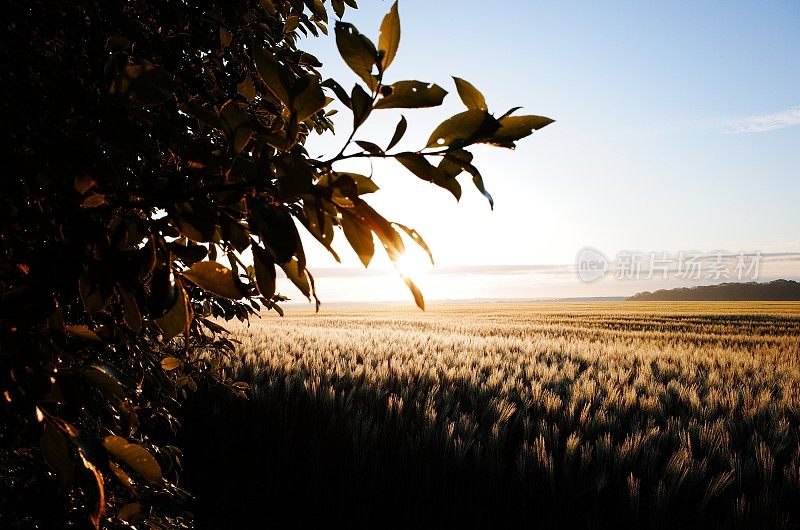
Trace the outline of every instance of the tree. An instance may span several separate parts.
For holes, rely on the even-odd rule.
[[[396,2],[382,22],[377,45],[342,19],[355,0],[331,0],[336,44],[345,62],[362,80],[349,91],[321,75],[319,60],[297,47],[300,35],[328,34],[329,14],[323,0],[232,0],[228,2],[157,0],[83,0],[56,5],[40,0],[12,1],[6,7],[10,22],[0,47],[6,70],[2,80],[8,152],[0,209],[4,220],[0,234],[0,387],[3,422],[0,430],[4,525],[48,524],[69,519],[99,527],[111,521],[144,521],[149,524],[189,525],[180,502],[190,494],[179,487],[180,451],[172,442],[179,425],[181,396],[210,381],[245,399],[248,385],[231,380],[225,371],[226,358],[234,349],[218,319],[246,319],[262,310],[281,311],[275,285],[277,268],[319,306],[298,230],[306,230],[336,257],[331,242],[339,229],[367,267],[375,250],[375,236],[393,261],[405,251],[402,233],[428,250],[418,232],[383,217],[362,197],[379,189],[369,177],[335,170],[338,161],[357,157],[393,157],[414,175],[460,196],[459,174],[466,172],[480,192],[493,202],[467,148],[477,142],[507,147],[552,121],[541,116],[491,115],[482,94],[467,81],[455,78],[456,89],[467,109],[443,121],[418,152],[391,152],[407,128],[402,116],[388,146],[352,139],[373,111],[439,106],[447,92],[438,85],[414,80],[393,80],[387,72],[398,50],[401,26]],[[339,152],[326,160],[311,159],[303,144],[310,135],[331,131],[334,97],[353,114],[352,131]],[[418,306],[423,307],[422,294],[406,279]]]

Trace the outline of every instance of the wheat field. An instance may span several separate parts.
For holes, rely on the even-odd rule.
[[[197,416],[186,429],[223,432],[188,451],[187,457],[212,462],[221,451],[228,456],[225,465],[210,466],[197,481],[206,518],[214,519],[215,503],[232,503],[245,521],[257,510],[294,506],[309,523],[349,522],[351,526],[421,522],[507,524],[555,528],[797,528],[800,523],[800,304],[790,303],[554,303],[442,306],[424,312],[388,308],[287,311],[286,318],[268,316],[232,330],[238,352],[233,371],[252,388],[247,402],[217,395],[198,396]]]

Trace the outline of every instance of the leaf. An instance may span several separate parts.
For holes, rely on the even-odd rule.
[[[321,83],[321,86],[327,88],[331,89],[337,97],[347,108],[351,108],[351,101],[350,97],[347,93],[341,86],[341,85],[332,79],[327,79]]]
[[[71,480],[74,474],[74,464],[70,455],[68,440],[58,428],[46,421],[40,443],[43,457],[48,466],[54,471],[62,487],[65,487]]]
[[[372,73],[373,68],[377,61],[377,51],[373,43],[366,37],[360,34],[356,28],[351,24],[337,21],[335,25],[336,44],[340,54],[346,63],[351,69],[355,73],[364,81],[371,90],[375,90],[377,86],[377,80]]]
[[[299,262],[294,259],[280,265],[287,277],[300,291],[310,301],[311,290],[305,268],[301,268]]]
[[[64,330],[69,334],[87,340],[89,340],[97,342],[101,342],[101,339],[97,336],[95,332],[91,330],[85,325],[65,325]]]
[[[343,0],[332,0],[332,6],[337,17],[341,18],[344,15],[345,7]]]
[[[374,244],[372,232],[368,226],[364,224],[360,217],[348,211],[342,211],[341,224],[346,238],[357,255],[365,267],[367,268],[374,254]]]
[[[97,466],[87,459],[82,449],[78,449],[78,453],[85,468],[94,476],[97,489],[97,507],[90,515],[90,519],[96,530],[99,530],[101,522],[105,513],[105,494],[104,483],[102,473],[98,470]]]
[[[462,101],[468,109],[488,111],[488,109],[483,94],[469,82],[457,77],[453,77],[459,95]]]
[[[166,371],[170,371],[174,370],[183,365],[183,361],[175,357],[170,357],[163,358],[160,364],[162,369]]]
[[[221,47],[224,48],[228,46],[232,41],[232,34],[225,27],[221,26],[219,31],[220,43]]]
[[[432,265],[434,265],[434,259],[431,250],[416,230],[413,229],[399,223],[393,222],[392,224],[402,230],[418,244],[428,255]]]
[[[462,146],[472,143],[481,138],[488,138],[499,129],[500,123],[485,111],[472,109],[455,115],[442,122],[432,133],[425,147],[445,147],[453,145]]]
[[[261,247],[254,244],[252,247],[257,288],[260,294],[269,300],[275,294],[276,286],[276,279],[275,264],[272,258],[266,250]]]
[[[109,462],[109,467],[113,474],[122,485],[132,492],[134,492],[134,489],[132,480],[128,474],[113,462]]]
[[[406,152],[395,155],[396,160],[410,171],[423,180],[433,183],[451,192],[458,201],[461,195],[461,189],[460,185],[454,176],[448,174],[444,171],[428,162],[424,155],[417,153]]]
[[[83,195],[98,183],[90,176],[88,175],[77,176],[74,185],[79,194]]]
[[[81,204],[81,208],[94,208],[102,206],[108,203],[107,202],[105,196],[99,193],[94,193],[84,199]]]
[[[259,76],[270,91],[283,103],[289,107],[291,103],[289,93],[289,82],[284,68],[270,52],[261,48],[256,48],[254,52],[254,58]]]
[[[410,81],[400,81],[383,88],[390,92],[382,98],[378,100],[374,107],[375,109],[398,108],[420,108],[437,106],[441,104],[447,92],[439,86],[435,84],[430,84],[418,81],[408,80]]]
[[[423,310],[425,309],[425,304],[423,296],[421,292],[413,282],[412,280],[406,277],[401,275],[404,282],[412,293],[415,302],[418,307]]]
[[[310,81],[308,86],[295,98],[294,107],[297,113],[297,117],[298,121],[303,121],[316,113],[325,106],[326,102],[325,96],[317,78],[310,76]]]
[[[372,99],[360,85],[355,84],[351,94],[351,100],[354,123],[354,129],[359,127],[367,118],[371,112],[372,108]]]
[[[161,317],[155,320],[157,324],[164,334],[163,340],[167,342],[180,334],[185,332],[190,322],[190,310],[185,291],[178,281],[176,284],[178,295],[175,304]]]
[[[401,32],[400,20],[398,10],[398,3],[396,0],[389,12],[384,18],[380,27],[380,34],[378,44],[378,48],[383,54],[381,59],[382,71],[386,70],[392,62],[398,50]]]
[[[488,201],[492,210],[494,202],[492,197],[486,189],[481,175],[476,167],[471,164],[472,158],[472,154],[464,150],[455,150],[444,155],[439,167],[454,175],[458,174],[462,171],[467,171],[472,177],[473,182],[476,187],[484,196]]]
[[[386,152],[390,150],[401,140],[405,133],[407,129],[407,122],[404,116],[401,116],[400,120],[397,125],[394,133],[389,143],[386,148]]]
[[[529,135],[534,131],[542,128],[554,122],[552,119],[540,116],[529,115],[527,116],[506,116],[501,118],[499,122],[500,127],[491,137],[487,143],[498,145],[505,147],[514,147],[514,142]]]
[[[138,503],[131,503],[123,506],[119,511],[117,515],[117,518],[130,524],[135,518],[141,514],[142,510],[142,505]]]
[[[122,304],[123,314],[123,318],[126,324],[137,334],[141,331],[142,323],[142,317],[135,298],[129,291],[118,287],[118,291]]]
[[[232,99],[226,102],[220,109],[218,115],[222,126],[228,140],[235,153],[239,153],[243,150],[250,138],[253,132],[250,126],[250,120],[248,114]]]
[[[127,464],[146,480],[153,483],[157,483],[162,481],[162,474],[160,466],[153,456],[143,447],[139,445],[130,443],[125,439],[121,437],[112,435],[104,438],[103,444],[107,451],[114,456]]]
[[[383,155],[384,151],[377,145],[371,142],[365,141],[358,141],[358,140],[354,142],[365,151],[371,154],[376,155]]]
[[[359,220],[367,226],[377,235],[390,259],[394,262],[404,253],[405,247],[402,239],[399,234],[386,219],[377,212],[362,199],[355,199],[354,204],[353,213],[359,217]]]
[[[228,333],[228,330],[224,327],[213,321],[207,318],[200,318],[201,321],[210,329],[215,333]]]
[[[196,263],[189,269],[181,273],[182,276],[204,290],[219,296],[235,300],[240,299],[243,295],[235,283],[232,271],[223,265],[215,261],[204,261]]]
[[[237,90],[248,102],[252,102],[256,96],[256,90],[252,79],[249,73],[245,76],[244,80],[237,85]]]
[[[114,84],[111,90],[111,94],[117,94],[129,97],[138,103],[144,106],[160,105],[172,98],[175,86],[172,77],[162,69],[149,63],[138,65],[132,65],[125,67],[120,77]]]
[[[121,383],[117,379],[109,370],[101,366],[96,365],[83,369],[80,374],[103,393],[112,396],[119,398],[124,397],[124,390]]]

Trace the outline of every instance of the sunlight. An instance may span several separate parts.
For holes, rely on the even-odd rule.
[[[403,254],[396,260],[395,265],[396,270],[402,274],[416,281],[422,276],[433,270],[433,267],[428,257],[425,253],[407,248]]]

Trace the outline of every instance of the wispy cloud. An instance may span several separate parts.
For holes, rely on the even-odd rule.
[[[726,124],[725,132],[730,133],[755,133],[771,131],[796,125],[800,125],[800,106],[796,106],[789,109],[773,113],[753,116],[732,120]]]

